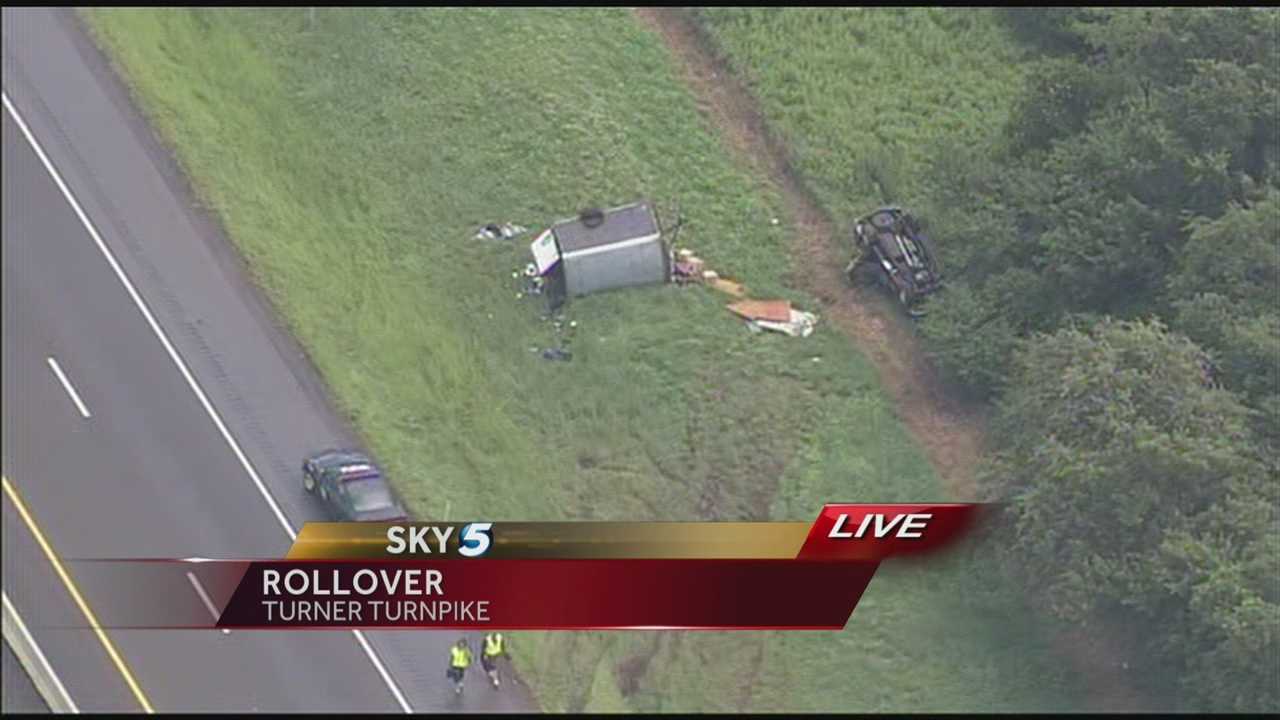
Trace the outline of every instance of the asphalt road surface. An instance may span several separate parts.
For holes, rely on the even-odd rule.
[[[0,712],[7,713],[35,713],[48,714],[49,710],[6,641],[3,645],[3,653],[0,668]]]
[[[249,283],[229,243],[196,207],[177,169],[128,101],[128,96],[67,9],[3,9],[3,315],[0,332],[3,499],[3,588],[72,700],[81,711],[238,712],[507,712],[536,710],[529,691],[517,681],[495,692],[473,679],[464,698],[455,699],[444,677],[445,657],[456,632],[246,632],[71,629],[116,591],[99,574],[77,581],[75,565],[56,558],[113,557],[280,558],[303,521],[322,518],[321,508],[301,488],[298,470],[302,455],[323,447],[354,444],[303,356]]]

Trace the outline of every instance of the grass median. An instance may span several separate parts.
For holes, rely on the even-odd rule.
[[[535,302],[517,299],[510,271],[524,264],[528,244],[472,240],[477,225],[498,220],[536,227],[590,205],[612,206],[645,196],[667,206],[678,199],[687,221],[679,240],[759,297],[782,297],[809,308],[811,299],[785,286],[789,223],[773,193],[731,161],[705,125],[659,41],[622,10],[347,10],[89,10],[84,15],[295,335],[304,344],[340,404],[418,515],[512,519],[812,519],[823,501],[925,501],[946,499],[928,464],[895,418],[867,361],[841,336],[822,326],[809,339],[749,333],[724,308],[726,298],[704,288],[657,287],[602,294],[572,302],[568,316],[579,323],[570,363],[548,362],[530,349],[548,346],[552,333]],[[1016,602],[987,591],[972,567],[954,560],[943,568],[884,568],[843,633],[521,633],[515,638],[516,664],[547,711],[829,711],[1070,709],[1066,678],[1027,659],[1045,655]]]

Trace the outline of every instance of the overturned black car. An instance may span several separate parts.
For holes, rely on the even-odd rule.
[[[851,281],[856,281],[860,271],[866,267],[894,294],[911,315],[918,316],[922,314],[917,307],[920,300],[940,287],[942,278],[931,241],[924,235],[915,219],[899,207],[890,206],[879,209],[856,221],[853,234],[854,256],[845,270]]]

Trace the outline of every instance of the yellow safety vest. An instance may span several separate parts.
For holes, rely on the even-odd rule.
[[[501,655],[503,651],[503,639],[499,636],[487,635],[484,640],[485,645],[484,650],[486,656],[494,656]]]
[[[451,662],[452,667],[459,668],[465,668],[469,666],[471,662],[470,650],[459,648],[455,646],[451,648],[452,657]]]

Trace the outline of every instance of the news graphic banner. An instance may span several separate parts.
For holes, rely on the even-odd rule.
[[[222,560],[200,559],[81,561],[79,572],[101,572],[113,595],[97,608],[103,626],[124,628],[261,629],[379,628],[585,630],[616,629],[765,629],[810,630],[843,628],[881,562],[891,558],[932,553],[960,539],[974,524],[981,506],[969,504],[826,505],[815,522],[614,522],[306,523],[283,560]]]

